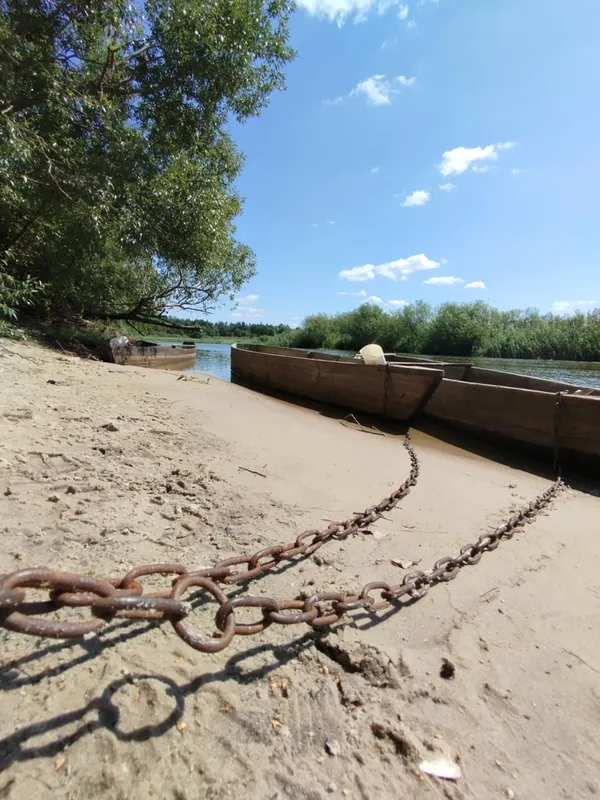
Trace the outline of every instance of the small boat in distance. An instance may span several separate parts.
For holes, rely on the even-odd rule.
[[[400,354],[385,354],[388,363],[437,367],[444,370],[444,378],[426,405],[423,417],[489,441],[494,441],[516,449],[538,455],[559,465],[566,464],[593,476],[600,477],[600,390],[531,376],[477,367],[470,363],[446,362]]]
[[[162,345],[144,341],[140,342],[134,341],[125,336],[118,336],[109,343],[108,360],[120,365],[135,366],[157,369],[174,370],[186,370],[195,364],[197,355],[195,344],[186,342],[182,345]]]
[[[393,364],[367,364],[361,359],[290,348],[251,344],[233,344],[231,350],[231,375],[259,388],[274,390],[355,411],[360,411],[404,422],[410,422],[419,414],[444,377],[442,369],[430,366]]]

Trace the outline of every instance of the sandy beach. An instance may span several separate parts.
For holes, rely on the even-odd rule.
[[[524,800],[591,798],[600,794],[600,557],[598,492],[567,487],[540,516],[452,581],[432,588],[420,601],[394,612],[349,614],[327,634],[316,634],[307,625],[272,626],[258,636],[238,636],[221,653],[201,654],[179,639],[170,624],[116,620],[85,641],[57,641],[0,630],[0,798],[253,798],[319,800],[327,798],[517,798]],[[134,564],[177,561],[195,569],[295,538],[303,529],[322,528],[380,501],[405,479],[411,466],[400,435],[373,436],[339,423],[344,414],[323,414],[205,376],[129,368],[76,359],[30,344],[0,342],[0,573],[41,565],[103,577],[123,576]],[[364,532],[325,544],[315,556],[251,582],[241,593],[287,599],[325,590],[348,592],[374,579],[397,583],[408,569],[426,569],[503,521],[551,485],[548,479],[500,464],[415,431],[412,438],[422,467],[418,484],[396,508]],[[210,640],[216,605],[208,602],[190,616],[189,625]],[[425,774],[419,765],[443,758],[460,768],[460,778],[450,781]],[[169,579],[158,576],[144,584],[166,589]],[[86,612],[62,610],[60,617],[83,618]],[[256,619],[256,612],[243,611],[237,621]]]

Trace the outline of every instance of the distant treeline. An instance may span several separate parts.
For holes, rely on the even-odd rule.
[[[276,337],[290,333],[292,329],[287,325],[279,324],[279,325],[260,323],[232,322],[218,322],[207,320],[194,320],[169,317],[170,326],[168,332],[163,326],[135,323],[135,330],[146,336],[164,337],[166,335],[179,335],[186,339],[201,338],[207,339],[216,338],[227,338],[236,339],[251,338]],[[189,329],[190,324],[198,327],[193,333]],[[176,327],[178,323],[182,325],[181,329]]]
[[[335,315],[317,314],[306,318],[301,327],[291,332],[286,338],[288,344],[299,347],[338,349],[357,351],[367,343],[379,343],[385,351],[439,355],[500,357],[595,361],[600,360],[600,310],[566,316],[540,313],[535,309],[500,311],[482,302],[466,303],[444,303],[435,309],[421,300],[389,313],[375,305],[365,304],[352,311]]]

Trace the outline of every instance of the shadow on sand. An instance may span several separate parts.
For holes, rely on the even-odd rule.
[[[345,423],[350,414],[369,432],[378,431],[391,436],[402,436],[410,430],[414,445],[434,448],[440,442],[479,457],[553,481],[557,479],[557,472],[551,459],[535,453],[521,452],[496,442],[451,427],[429,419],[422,415],[408,425],[348,409],[341,409],[246,382],[232,374],[231,381],[235,384],[294,406],[310,410],[330,419]],[[600,495],[598,483],[569,469],[568,466],[562,470],[562,477],[571,488],[596,496]],[[418,436],[419,432],[427,435],[428,439]]]

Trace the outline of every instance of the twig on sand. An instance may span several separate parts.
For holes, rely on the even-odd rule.
[[[581,656],[577,654],[577,653],[566,648],[561,648],[563,652],[575,658],[595,673],[599,673],[600,671],[594,666]]]
[[[238,469],[267,479],[267,475],[261,472],[240,466],[238,466]]]
[[[353,414],[349,414],[343,420],[339,420],[340,424],[351,429],[356,429],[352,425],[347,423],[346,420],[350,420],[354,422],[358,427],[361,432],[369,433],[374,435],[385,436],[385,433],[382,432],[373,427],[372,429],[364,427],[356,418]]]
[[[20,353],[14,351],[10,349],[3,345],[0,345],[0,349],[6,353],[10,356],[16,356],[23,359],[31,361],[38,364],[38,360],[30,356],[24,355]]]
[[[363,432],[365,429],[362,425],[357,419],[354,414],[350,414],[345,417],[345,420],[350,420],[354,422]]]
[[[378,435],[382,435],[380,436],[386,437],[386,434],[382,431],[381,431],[374,426],[371,426],[372,429],[373,430],[368,432],[372,432],[377,434]]]
[[[500,587],[496,586],[479,595],[480,600],[481,599],[486,597],[497,590]]]
[[[191,381],[199,383],[206,385],[210,384],[210,375],[206,380],[202,380],[195,376],[181,374],[177,379],[177,381],[183,380],[184,381]]]

